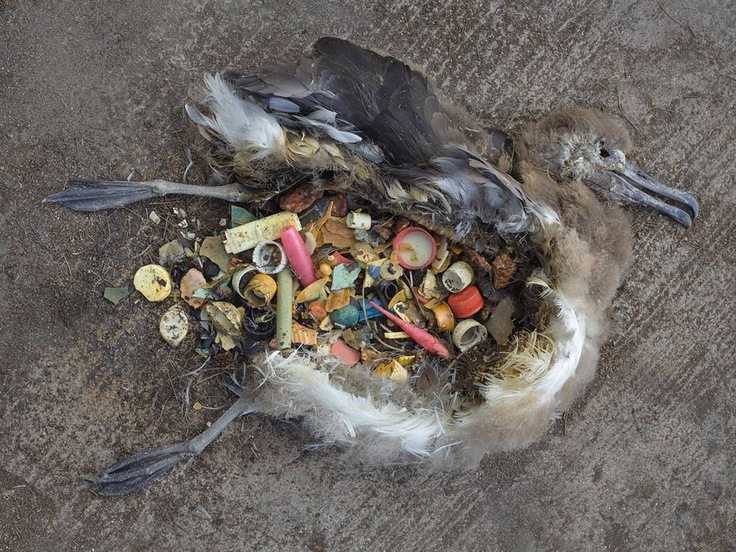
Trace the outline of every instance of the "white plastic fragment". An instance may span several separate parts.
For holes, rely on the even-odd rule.
[[[188,333],[189,325],[189,319],[182,305],[178,304],[173,306],[165,312],[160,321],[159,328],[161,334],[165,341],[172,347],[177,347],[184,339]]]
[[[302,226],[298,217],[295,213],[287,212],[281,212],[225,231],[225,238],[224,242],[225,250],[229,253],[234,254],[251,249],[263,241],[280,239],[280,230],[289,226],[294,226],[297,230],[301,230]]]
[[[348,228],[355,229],[368,230],[371,228],[371,224],[372,220],[370,215],[365,213],[353,212],[347,213],[346,221],[346,225]]]
[[[208,258],[213,262],[224,272],[228,271],[229,256],[224,247],[220,236],[212,236],[204,238],[198,251],[200,255]]]
[[[187,257],[184,245],[178,240],[174,240],[165,244],[159,248],[159,263],[163,266],[171,266],[180,261],[184,260]]]

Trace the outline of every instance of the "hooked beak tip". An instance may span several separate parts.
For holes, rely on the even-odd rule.
[[[588,181],[611,199],[642,205],[656,210],[672,218],[687,228],[691,227],[694,219],[698,216],[700,210],[698,202],[692,195],[667,186],[656,180],[632,163],[627,161],[623,169],[598,171]],[[667,203],[656,196],[670,200],[674,203]]]
[[[689,200],[687,203],[688,207],[689,206],[693,213],[692,219],[694,220],[698,217],[700,210],[699,204],[697,200],[692,196],[691,197],[688,193]]]

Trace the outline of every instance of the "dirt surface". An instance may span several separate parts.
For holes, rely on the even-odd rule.
[[[0,550],[157,550],[207,548],[225,550],[736,550],[736,423],[732,412],[736,397],[734,318],[736,103],[736,12],[731,2],[588,1],[507,3],[503,2],[366,2],[88,1],[0,2],[0,295],[2,299],[0,393]],[[634,160],[665,181],[699,197],[703,213],[690,232],[659,216],[634,210],[635,264],[612,308],[613,335],[602,356],[598,376],[583,401],[534,446],[519,452],[489,456],[477,471],[428,474],[417,468],[376,468],[347,464],[336,449],[295,454],[309,440],[291,425],[253,416],[233,425],[199,460],[178,468],[144,492],[119,500],[92,495],[81,478],[130,453],[195,435],[219,414],[211,409],[181,411],[182,376],[198,362],[185,352],[172,353],[155,333],[163,307],[150,307],[134,296],[115,307],[101,298],[104,286],[130,284],[137,267],[151,260],[170,229],[172,205],[216,217],[224,207],[215,202],[175,199],[98,214],[79,214],[39,203],[43,197],[63,188],[68,177],[181,179],[187,161],[183,150],[192,133],[181,106],[198,95],[202,73],[232,67],[249,67],[302,50],[325,33],[347,38],[424,65],[448,98],[467,107],[484,123],[513,127],[552,108],[576,104],[598,107],[621,117],[635,141]],[[222,407],[232,400],[213,378],[192,388],[205,407]],[[156,227],[145,218],[150,207],[167,214],[167,224]],[[189,173],[190,181],[203,181],[202,168]]]

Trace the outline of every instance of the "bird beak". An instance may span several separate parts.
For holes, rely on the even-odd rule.
[[[699,210],[698,202],[693,196],[660,183],[631,162],[626,161],[622,169],[598,171],[590,178],[589,182],[602,191],[612,199],[646,206],[654,209],[676,220],[689,229],[693,221],[698,216]],[[654,194],[681,204],[679,206],[672,205],[650,194]],[[688,207],[692,214],[686,211],[683,207]]]

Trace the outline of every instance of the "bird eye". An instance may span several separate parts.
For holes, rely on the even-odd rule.
[[[600,154],[601,158],[608,158],[610,154],[608,150],[606,148],[602,147],[600,149]]]

